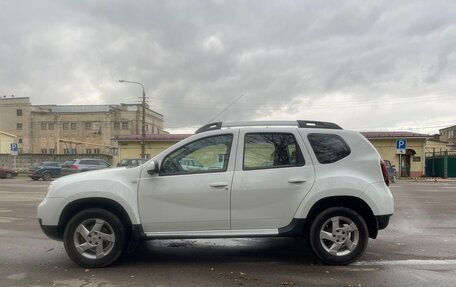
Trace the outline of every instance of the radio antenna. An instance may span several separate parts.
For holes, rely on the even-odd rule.
[[[214,121],[214,120],[224,112],[235,103],[245,95],[242,94],[231,103],[220,112],[207,123],[210,123]]]

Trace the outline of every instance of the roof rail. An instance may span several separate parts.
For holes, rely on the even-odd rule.
[[[210,123],[205,125],[201,127],[197,130],[196,129],[195,134],[208,131],[221,129],[222,126],[222,122],[216,122],[214,123]]]
[[[331,129],[342,129],[340,126],[334,123],[328,122],[314,121],[302,120],[298,120],[298,127],[301,128],[312,128]]]
[[[195,134],[213,130],[218,130],[224,127],[237,127],[260,126],[296,126],[300,128],[308,128],[331,129],[343,129],[339,125],[329,122],[314,121],[302,120],[295,121],[251,121],[229,122],[220,122],[210,123],[203,126],[196,130]]]

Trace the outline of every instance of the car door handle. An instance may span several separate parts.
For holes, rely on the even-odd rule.
[[[227,187],[228,185],[228,183],[224,182],[217,182],[215,183],[211,183],[210,186],[216,188],[220,188]]]
[[[288,181],[290,183],[296,183],[294,184],[302,183],[306,182],[306,179],[304,178],[297,177],[295,178],[289,178]]]

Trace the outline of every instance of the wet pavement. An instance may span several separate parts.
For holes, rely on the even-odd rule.
[[[48,182],[19,179],[0,180],[0,286],[235,286],[456,286],[456,182],[400,182],[391,186],[396,201],[396,211],[387,229],[380,232],[377,240],[371,240],[365,254],[357,263],[347,266],[327,266],[319,264],[311,254],[303,240],[291,238],[273,238],[198,240],[159,240],[146,242],[135,252],[112,267],[100,269],[84,269],[77,266],[67,257],[62,243],[48,239],[40,230],[36,217],[36,207],[45,193]]]

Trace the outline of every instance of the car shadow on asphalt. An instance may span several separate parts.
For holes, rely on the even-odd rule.
[[[118,265],[129,264],[127,265],[136,264],[141,265],[149,263],[171,264],[182,263],[227,263],[236,262],[240,263],[259,262],[275,262],[309,264],[319,264],[311,252],[306,241],[302,239],[290,238],[231,238],[227,239],[197,239],[175,240],[157,240],[147,241],[143,243],[132,253],[126,256]]]

